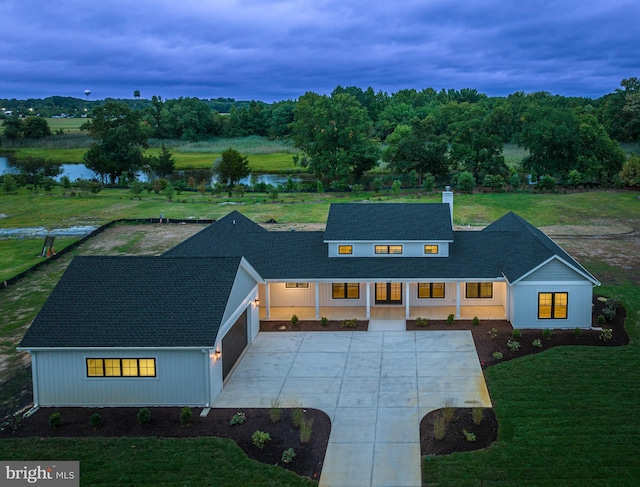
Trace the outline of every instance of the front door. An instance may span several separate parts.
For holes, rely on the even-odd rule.
[[[394,282],[387,283],[375,283],[375,304],[402,304],[402,283]]]

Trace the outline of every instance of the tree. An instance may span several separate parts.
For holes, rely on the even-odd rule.
[[[632,154],[628,159],[623,165],[622,170],[620,174],[621,178],[626,185],[632,187],[636,187],[640,186],[640,157],[636,154]]]
[[[27,139],[34,139],[47,137],[53,135],[45,118],[39,117],[32,116],[26,117],[23,121],[23,127],[22,136]]]
[[[81,126],[81,130],[86,130],[97,140],[84,155],[84,161],[86,165],[100,175],[103,182],[107,175],[113,185],[126,172],[134,172],[144,162],[143,151],[147,146],[148,130],[142,123],[142,112],[133,111],[125,104],[117,102],[107,102],[106,104],[95,108],[92,114],[92,118]]]
[[[161,147],[161,151],[160,155],[156,156],[151,156],[147,158],[148,163],[155,175],[161,178],[165,178],[170,175],[175,171],[175,161],[173,160],[171,152],[169,151],[163,143]]]
[[[17,182],[15,178],[10,174],[5,174],[3,177],[3,186],[2,184],[3,189],[7,194],[13,192],[17,189]]]
[[[367,171],[376,166],[379,156],[379,145],[371,139],[372,123],[367,112],[352,95],[342,93],[329,97],[309,92],[300,98],[294,112],[294,121],[292,125],[293,137],[295,146],[303,150],[306,156],[300,159],[300,163],[319,179],[324,178],[330,181],[347,181],[351,179],[357,180]]]
[[[3,120],[4,134],[8,139],[14,140],[21,138],[23,134],[23,124],[21,119],[17,117],[11,117]]]
[[[40,158],[30,157],[26,157],[17,160],[14,167],[18,168],[26,184],[32,184],[36,188],[41,185],[46,178],[54,178],[62,173],[61,164]]]
[[[214,163],[213,172],[217,175],[218,181],[226,186],[228,191],[231,191],[236,184],[242,179],[249,176],[251,171],[249,165],[247,156],[242,156],[236,149],[229,148],[222,152],[221,157]]]

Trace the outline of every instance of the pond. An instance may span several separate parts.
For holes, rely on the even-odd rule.
[[[62,173],[54,179],[59,182],[63,176],[67,176],[72,183],[78,179],[84,179],[88,180],[99,177],[96,173],[83,164],[62,164]],[[183,179],[187,180],[190,176],[197,181],[207,180],[211,185],[215,183],[216,179],[209,170],[187,170],[183,171],[178,171],[172,175],[171,180]],[[261,173],[256,175],[259,183],[270,184],[276,186],[286,184],[288,176],[283,174],[269,174]],[[0,175],[5,174],[17,174],[19,172],[11,163],[7,157],[0,156]],[[295,175],[292,179],[297,182],[310,180],[314,180],[309,174]],[[137,177],[139,181],[144,182],[148,181],[147,175],[142,172],[138,172]],[[248,177],[241,180],[241,184],[248,186],[252,185],[249,177]]]

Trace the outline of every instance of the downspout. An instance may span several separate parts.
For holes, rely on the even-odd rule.
[[[314,282],[315,300],[315,315],[316,319],[320,319],[320,307],[319,286],[319,282]]]
[[[33,400],[34,404],[32,409],[35,410],[39,408],[39,395],[38,384],[37,363],[36,354],[30,351],[31,359],[32,370],[33,394]]]
[[[212,353],[211,349],[203,349],[202,351],[205,358],[205,363],[206,385],[205,408],[209,408],[211,401],[211,363],[210,365]]]

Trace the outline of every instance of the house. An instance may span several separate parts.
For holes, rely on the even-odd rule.
[[[210,406],[221,391],[226,378],[246,348],[258,335],[260,319],[290,319],[294,312],[301,318],[319,319],[324,316],[373,318],[381,316],[442,318],[452,314],[457,318],[508,319],[515,328],[589,328],[591,324],[592,288],[600,283],[541,231],[511,212],[480,231],[455,231],[452,224],[453,193],[446,190],[441,203],[348,203],[331,205],[325,231],[268,231],[235,210],[159,257],[75,257],[18,347],[31,353],[35,404],[43,406],[166,406],[175,405]]]

